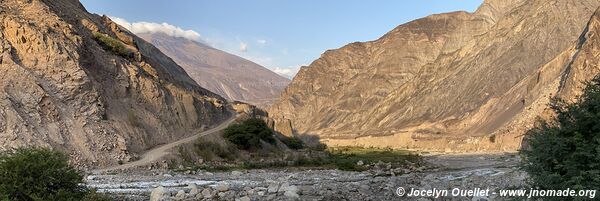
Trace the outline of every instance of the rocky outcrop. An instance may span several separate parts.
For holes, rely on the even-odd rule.
[[[222,51],[201,43],[187,39],[169,36],[163,33],[147,33],[138,35],[154,45],[167,55],[174,59],[178,64],[182,66],[199,85],[224,97],[231,100],[247,102],[261,107],[265,107],[273,103],[290,81],[287,79],[255,63],[242,58]]]
[[[522,135],[546,109],[550,98],[560,92],[580,88],[560,79],[573,79],[572,83],[579,83],[593,76],[587,68],[577,77],[569,64],[582,53],[575,44],[581,43],[580,36],[600,2],[595,0],[575,1],[514,0],[510,1],[488,0],[474,13],[457,12],[430,16],[401,25],[379,39],[371,42],[353,43],[336,50],[327,51],[309,66],[302,68],[276,104],[268,110],[276,121],[291,120],[294,130],[300,134],[319,135],[333,145],[352,145],[383,146],[444,151],[500,151],[517,150],[520,146]],[[577,95],[572,93],[565,96]]]
[[[174,62],[149,43],[120,28],[108,18],[89,14],[77,0],[5,0],[0,3],[0,146],[4,149],[20,146],[40,146],[51,147],[68,152],[77,164],[83,166],[102,166],[128,160],[150,147],[189,135],[201,127],[215,125],[229,116],[224,104],[226,100],[200,87]]]

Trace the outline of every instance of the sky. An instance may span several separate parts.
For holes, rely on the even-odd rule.
[[[375,40],[399,25],[428,15],[461,10],[472,12],[481,4],[482,0],[422,0],[418,1],[386,0],[370,1],[356,0],[217,0],[174,1],[157,0],[80,0],[90,12],[109,16],[118,23],[138,32],[149,32],[160,31],[174,36],[183,37],[205,43],[214,47],[250,60],[287,77],[292,77],[300,67],[308,65],[322,54],[325,50],[335,49],[352,42]]]

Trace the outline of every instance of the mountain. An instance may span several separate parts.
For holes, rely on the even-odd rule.
[[[257,64],[242,58],[211,47],[201,43],[184,38],[171,36],[158,32],[157,33],[137,34],[154,45],[184,68],[188,73],[199,85],[228,99],[242,101],[261,106],[266,106],[273,102],[291,81]]]
[[[275,123],[275,128],[285,134],[302,134],[319,136],[330,145],[357,145],[419,149],[423,150],[468,152],[483,151],[513,151],[520,148],[524,132],[533,125],[538,116],[547,116],[547,105],[550,99],[560,93],[562,98],[573,99],[581,88],[581,82],[588,80],[596,73],[593,63],[578,58],[586,56],[592,58],[598,52],[592,49],[587,55],[581,52],[583,36],[596,36],[587,32],[596,27],[585,26],[600,3],[596,0],[508,0],[486,0],[474,13],[458,12],[438,14],[415,20],[399,26],[375,41],[352,43],[339,49],[327,51],[309,66],[302,68],[276,103],[268,110]],[[580,64],[591,67],[577,71],[575,66]]]
[[[77,164],[83,166],[104,166],[130,160],[137,154],[151,147],[190,135],[195,131],[218,124],[231,116],[226,108],[225,99],[201,87],[179,66],[155,47],[118,26],[108,18],[91,14],[76,0],[2,0],[0,5],[0,146],[4,149],[21,146],[44,146],[66,151]]]

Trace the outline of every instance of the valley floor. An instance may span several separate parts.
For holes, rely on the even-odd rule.
[[[433,196],[425,197],[399,197],[396,192],[400,186],[408,192],[412,188],[416,190],[427,190],[434,189],[450,191],[455,188],[466,190],[478,188],[485,190],[490,189],[489,196],[480,196],[454,197],[450,196],[437,198],[447,200],[503,200],[508,199],[492,193],[504,189],[517,189],[522,186],[527,175],[518,169],[519,157],[513,154],[497,154],[495,155],[433,155],[425,156],[425,160],[431,164],[427,169],[420,168],[401,175],[388,174],[385,170],[362,172],[352,172],[332,170],[285,169],[236,171],[230,172],[187,172],[181,173],[156,170],[134,170],[112,174],[91,175],[87,177],[87,185],[100,191],[119,196],[127,200],[148,200],[151,194],[163,194],[170,200],[423,200],[437,200]],[[164,189],[156,188],[163,185]]]

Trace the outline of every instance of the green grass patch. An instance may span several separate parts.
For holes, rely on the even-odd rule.
[[[338,169],[346,171],[364,171],[369,169],[368,164],[375,164],[379,162],[390,163],[394,167],[399,167],[407,165],[407,161],[414,164],[421,162],[421,157],[418,155],[412,152],[401,150],[370,148],[348,147],[344,147],[342,148],[331,148],[327,150],[327,154],[321,157],[315,157],[311,158],[305,157],[298,157],[294,159],[286,161],[257,162],[253,161],[247,161],[237,167],[236,169],[265,169],[297,167],[305,167],[331,169]],[[359,161],[361,161],[366,165],[358,165]]]
[[[106,50],[112,52],[117,55],[121,56],[128,59],[133,58],[133,52],[127,48],[125,44],[119,40],[112,37],[108,35],[98,32],[93,32],[92,34],[95,41],[97,41],[99,45],[100,45]]]
[[[338,148],[331,148],[328,150],[331,155],[331,160],[339,170],[354,171],[363,171],[367,169],[367,167],[356,164],[361,161],[365,164],[373,164],[378,162],[391,163],[395,167],[406,165],[406,162],[416,163],[421,160],[420,156],[411,152],[403,150],[386,149],[376,148],[347,147],[346,147],[342,147]]]

